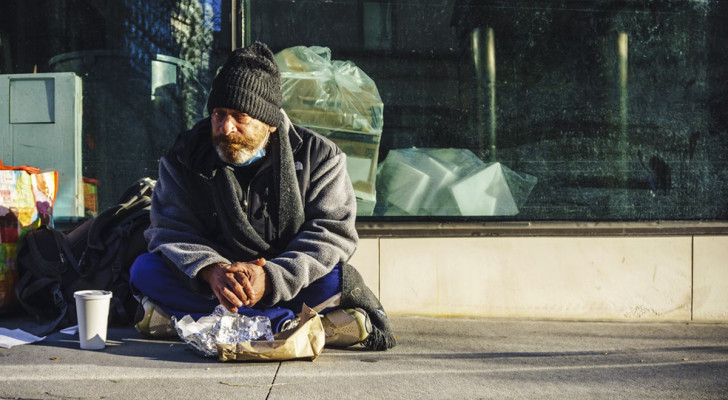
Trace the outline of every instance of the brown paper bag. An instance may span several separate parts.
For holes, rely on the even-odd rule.
[[[319,314],[304,304],[300,316],[300,322],[296,328],[275,334],[273,341],[257,340],[234,344],[217,344],[217,351],[220,361],[243,361],[256,360],[260,361],[277,360],[306,359],[315,360],[323,350],[325,342],[325,335]]]

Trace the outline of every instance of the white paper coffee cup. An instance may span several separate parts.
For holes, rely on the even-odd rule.
[[[106,339],[110,302],[113,292],[101,290],[84,290],[73,293],[75,298],[79,332],[80,345],[81,349],[96,350],[104,349]]]

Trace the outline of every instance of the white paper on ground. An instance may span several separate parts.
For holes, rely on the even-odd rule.
[[[61,330],[60,333],[68,335],[76,335],[78,332],[78,325],[75,325]]]
[[[12,348],[13,346],[22,345],[44,340],[46,336],[38,337],[20,329],[16,329],[12,330],[5,328],[0,328],[0,347],[7,348]]]

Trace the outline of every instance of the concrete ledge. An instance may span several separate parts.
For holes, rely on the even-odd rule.
[[[576,236],[532,237],[471,237],[365,238],[351,262],[359,269],[371,288],[379,291],[380,299],[389,313],[406,315],[565,319],[570,320],[669,321],[728,321],[728,236],[633,236],[593,237]]]
[[[694,240],[693,263],[694,272],[693,309],[694,319],[704,321],[728,321],[728,236],[696,236]]]

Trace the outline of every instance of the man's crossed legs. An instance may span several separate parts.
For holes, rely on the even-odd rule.
[[[170,269],[159,254],[145,253],[137,258],[130,270],[130,283],[132,292],[140,303],[135,320],[137,330],[144,335],[152,337],[164,337],[177,336],[171,321],[172,316],[180,319],[188,314],[196,320],[204,316],[210,315],[219,303],[214,294],[206,295],[192,290],[178,277],[177,272]],[[249,317],[264,316],[269,318],[274,334],[291,326],[303,304],[313,308],[342,294],[341,266],[337,264],[331,272],[300,291],[294,299],[280,303],[273,308],[239,307],[238,313]],[[326,335],[326,345],[344,347],[359,343],[367,338],[372,329],[367,313],[359,309],[339,309],[335,303],[333,307],[328,306],[320,311]]]

